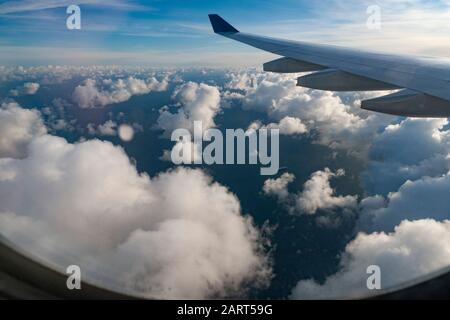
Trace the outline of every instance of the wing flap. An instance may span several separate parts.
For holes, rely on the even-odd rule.
[[[361,105],[362,109],[378,112],[401,116],[416,117],[450,117],[450,102],[427,95],[423,93],[408,89],[405,89],[392,94],[368,100],[362,101]]]
[[[331,91],[369,91],[390,90],[399,89],[398,87],[368,78],[355,75],[340,70],[330,69],[325,70],[309,74],[298,78],[297,85],[300,86],[315,89]]]

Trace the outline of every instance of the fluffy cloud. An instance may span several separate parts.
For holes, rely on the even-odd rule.
[[[382,286],[386,288],[406,282],[450,265],[450,249],[445,243],[450,236],[449,205],[446,199],[450,185],[449,162],[449,132],[445,129],[448,123],[446,119],[405,119],[399,123],[387,126],[373,137],[368,155],[369,164],[363,175],[364,182],[369,194],[374,194],[364,199],[359,203],[360,213],[359,229],[374,232],[370,234],[361,233],[347,247],[341,259],[341,271],[329,277],[322,286],[311,279],[300,281],[293,291],[292,298],[329,298],[342,297],[343,292],[354,297],[363,294],[369,294],[365,282],[367,278],[366,269],[369,265],[380,265],[382,272]]]
[[[367,198],[361,203],[362,211],[362,226],[370,229],[391,231],[400,221],[405,219],[412,220],[427,218],[432,218],[438,220],[450,219],[450,205],[448,199],[448,193],[450,189],[450,172],[443,176],[431,178],[427,177],[414,181],[408,181],[396,192],[391,193],[385,198],[378,196]]]
[[[282,176],[276,179],[269,179],[264,182],[263,191],[265,194],[269,195],[273,195],[277,197],[278,199],[283,200],[287,198],[289,196],[288,185],[295,180],[295,176],[292,174],[288,173],[284,173]]]
[[[249,127],[249,129],[267,129],[269,130],[274,129],[278,129],[281,135],[300,135],[305,133],[308,131],[306,126],[305,126],[300,119],[292,117],[285,117],[277,123],[271,123],[267,125],[263,125],[258,122],[253,122]]]
[[[33,95],[38,91],[40,87],[39,83],[30,82],[26,82],[21,86],[17,87],[17,88],[10,91],[10,95],[14,96],[27,95]]]
[[[22,109],[17,103],[3,103],[0,108],[0,158],[22,158],[26,156],[27,152],[27,147],[30,141],[35,137],[46,133],[46,129],[40,117],[40,113],[35,110],[30,110]]]
[[[228,89],[247,90],[255,86],[258,80],[259,79],[257,79],[260,74],[256,73],[253,69],[253,73],[252,71],[244,71],[246,70],[238,72],[233,72],[226,74],[226,78],[229,80],[227,82],[224,87]]]
[[[229,99],[242,99],[243,109],[254,110],[265,113],[272,119],[279,121],[287,117],[299,119],[305,126],[307,130],[311,130],[317,133],[314,138],[316,142],[338,150],[344,150],[349,153],[359,156],[365,156],[370,146],[370,142],[375,137],[379,130],[394,121],[395,117],[372,113],[362,110],[358,106],[360,100],[372,97],[381,93],[373,93],[339,94],[331,92],[306,89],[296,86],[296,75],[284,75],[269,73],[259,73],[251,71],[228,75],[231,79],[227,86],[228,90],[237,90],[242,93],[233,96],[228,94]]]
[[[318,223],[325,226],[335,226],[339,224],[340,218],[333,215],[340,209],[344,213],[354,213],[358,207],[357,196],[340,196],[335,194],[335,190],[331,187],[330,182],[331,178],[343,176],[345,174],[344,170],[340,169],[335,173],[326,168],[322,171],[318,171],[312,174],[309,180],[304,183],[303,190],[299,193],[289,193],[288,186],[295,178],[294,174],[286,173],[276,179],[269,179],[265,181],[263,188],[263,192],[268,195],[276,197],[281,203],[287,207],[288,211],[292,214],[299,214],[314,215],[321,211],[326,212],[331,214],[316,217]]]
[[[261,247],[261,234],[254,226],[250,218],[242,215],[238,199],[229,191],[201,171],[181,168],[163,173],[151,179],[145,174],[139,174],[124,151],[108,142],[93,140],[72,145],[62,138],[49,135],[42,135],[28,141],[27,157],[21,160],[8,158],[0,159],[0,230],[2,234],[29,251],[62,266],[75,263],[80,265],[87,279],[92,279],[103,285],[149,297],[170,298],[193,298],[222,297],[240,293],[248,282],[257,285],[265,283],[271,273],[267,258]]]
[[[334,173],[326,167],[324,171],[318,171],[312,174],[310,179],[304,185],[304,189],[298,196],[296,200],[296,206],[298,210],[307,214],[314,214],[319,210],[332,210],[339,208],[352,210],[357,207],[357,196],[335,196],[335,190],[330,187],[330,179],[334,177],[339,177],[345,175],[345,171],[341,169]]]
[[[158,119],[158,127],[164,130],[164,135],[169,137],[174,129],[183,128],[193,131],[194,121],[201,121],[204,129],[215,127],[214,118],[220,110],[220,93],[217,87],[211,86],[201,83],[201,84],[189,82],[179,87],[174,93],[173,99],[177,101],[179,109],[175,114],[163,109]]]
[[[427,220],[405,221],[398,225],[392,233],[378,233],[368,234],[360,233],[353,241],[348,244],[341,260],[341,271],[327,278],[324,284],[320,284],[312,280],[301,280],[292,291],[291,298],[296,299],[308,299],[357,298],[375,293],[367,289],[366,283],[368,276],[366,272],[368,266],[375,265],[379,266],[381,270],[381,280],[382,290],[410,281],[415,280],[419,277],[446,267],[450,264],[450,221],[439,222],[429,219]]]
[[[383,287],[393,286],[446,266],[450,263],[448,251],[439,240],[436,244],[433,237],[426,238],[423,243],[412,243],[415,238],[425,237],[428,227],[445,239],[449,238],[449,222],[438,222],[449,218],[449,207],[445,200],[449,189],[450,150],[447,127],[448,123],[446,119],[408,119],[401,121],[395,117],[366,112],[359,108],[359,101],[381,93],[334,93],[317,91],[295,87],[295,75],[259,74],[255,72],[233,74],[228,85],[230,92],[226,98],[242,100],[244,108],[263,112],[276,121],[289,117],[300,119],[316,143],[357,156],[369,164],[361,176],[369,196],[358,205],[357,196],[336,196],[330,185],[330,179],[342,173],[325,170],[314,173],[305,184],[302,192],[295,194],[289,193],[287,186],[294,179],[288,173],[277,179],[267,180],[263,188],[265,193],[276,197],[289,208],[291,213],[315,214],[319,211],[335,211],[339,209],[353,213],[361,209],[361,220],[359,227],[365,230],[394,232],[390,234],[379,233],[361,234],[349,244],[341,260],[341,271],[327,279],[324,285],[319,285],[313,279],[301,281],[293,291],[292,298],[342,297],[343,292],[352,295],[366,293],[366,268],[372,264],[379,264],[384,272]],[[318,222],[332,223],[335,215],[317,216]],[[253,123],[251,127],[261,127],[260,123]],[[418,221],[427,218],[432,218],[437,220]],[[410,274],[404,274],[404,270],[410,270]],[[401,223],[405,219],[414,221]],[[405,232],[410,238],[404,237]]]
[[[108,173],[92,163],[103,161],[89,152],[80,152],[84,148],[99,149],[104,158],[119,158],[112,150],[104,151],[105,143],[91,141],[73,145],[46,135],[40,119],[35,111],[20,109],[11,113],[18,119],[14,130],[25,130],[24,139],[15,142],[9,138],[22,135],[7,133],[1,119],[12,112],[0,111],[0,131],[7,140],[0,139],[0,157],[25,158],[39,141],[53,151],[37,153],[23,160],[0,159],[0,189],[6,200],[0,194],[0,228],[32,250],[46,248],[51,259],[55,252],[71,251],[89,273],[102,279],[97,270],[104,270],[128,290],[160,297],[212,297],[232,294],[248,281],[263,280],[265,258],[258,249],[259,235],[251,222],[239,213],[230,215],[245,229],[236,245],[253,248],[244,250],[249,257],[229,279],[223,275],[231,272],[224,262],[209,252],[193,234],[172,231],[190,229],[212,244],[211,249],[222,251],[233,260],[242,254],[241,250],[222,249],[222,244],[232,242],[231,228],[213,228],[215,223],[221,224],[228,216],[214,215],[214,222],[196,211],[209,210],[200,203],[204,197],[192,208],[180,189],[170,200],[164,199],[162,181],[172,181],[173,189],[187,181],[187,188],[196,188],[188,181],[195,181],[202,185],[201,192],[206,195],[216,184],[201,172],[182,169],[166,173],[151,179],[136,173],[132,165],[130,181],[116,178],[114,172],[121,176],[129,162],[125,154],[123,164],[116,167],[107,163]],[[204,84],[188,83],[178,88],[173,96],[176,105],[162,109],[158,123],[166,135],[176,128],[192,129],[192,121],[199,120],[211,127],[217,126],[214,119],[221,110],[221,101],[235,99],[242,101],[244,109],[261,111],[268,115],[268,124],[253,123],[254,128],[278,128],[286,134],[308,134],[314,142],[359,156],[363,155],[367,165],[362,175],[367,198],[360,203],[362,226],[366,232],[383,231],[388,233],[360,234],[349,244],[341,262],[342,269],[322,286],[312,280],[302,281],[296,289],[299,297],[326,295],[326,289],[333,295],[365,288],[365,269],[371,252],[385,273],[396,272],[397,258],[401,266],[403,257],[394,257],[384,264],[390,250],[395,253],[404,249],[413,252],[412,257],[423,257],[415,247],[400,236],[399,230],[413,230],[412,226],[399,223],[406,219],[411,220],[419,238],[426,224],[435,231],[448,226],[448,205],[445,201],[449,188],[450,152],[446,119],[405,119],[372,113],[359,109],[359,101],[381,93],[335,93],[310,90],[294,86],[296,75],[279,75],[246,70],[238,74],[230,74],[230,80],[221,96],[217,88]],[[274,196],[294,214],[311,214],[313,219],[341,218],[341,212],[357,210],[357,197],[337,195],[330,184],[330,180],[341,175],[326,169],[313,174],[301,192],[288,192],[288,186],[295,178],[287,172],[277,179],[268,179],[263,188],[264,193]],[[99,106],[104,102],[121,100],[144,91],[149,82],[141,80],[131,84],[120,84],[118,80],[98,80],[119,77],[125,83],[131,78],[139,80],[151,77],[145,70],[127,71],[100,67],[80,68],[75,71],[57,67],[49,69],[29,68],[1,77],[19,77],[10,80],[18,81],[59,82],[75,75],[95,80],[93,85],[80,85],[94,88],[84,101],[90,106]],[[91,229],[79,221],[78,208],[69,210],[47,194],[26,185],[23,169],[32,172],[30,182],[46,186],[56,181],[53,193],[61,199],[77,197],[100,205],[84,209],[81,216],[90,221],[100,221],[98,210],[115,217],[102,228],[94,241],[81,241],[77,231],[69,232],[69,226],[58,219],[71,221],[68,215],[75,216],[75,230],[87,230],[89,240]],[[197,248],[191,256],[201,262],[201,268],[190,277],[183,272],[178,276],[174,270],[186,263],[190,273],[194,263],[182,254],[188,243]],[[92,127],[98,135],[118,130],[114,122]],[[92,195],[80,195],[75,179],[86,190],[92,190],[93,181],[88,178],[100,179]],[[186,209],[180,207],[180,213],[166,219],[162,212],[173,212],[179,197]],[[225,211],[239,204],[237,199],[221,202],[219,206]],[[56,207],[49,216],[35,216],[34,207],[45,213],[48,204]],[[81,168],[81,162],[109,178],[113,182],[105,182],[88,168]],[[415,269],[412,278],[433,270],[434,266]],[[19,205],[19,198],[25,193],[33,195],[27,204]],[[230,199],[235,197],[224,188],[217,198]],[[174,251],[159,252],[159,245],[164,242]],[[358,247],[367,245],[371,243],[367,258]],[[118,199],[109,207],[106,199],[110,196]],[[18,196],[5,192],[14,188],[20,191]],[[114,194],[129,191],[136,196],[122,196]],[[71,177],[66,185],[62,184],[60,176]],[[254,278],[243,276],[246,272],[259,274]],[[56,218],[56,210],[69,212]],[[54,161],[53,152],[64,155]],[[49,162],[47,168],[39,164],[41,160]],[[65,160],[75,165],[69,168],[63,164]],[[35,168],[44,168],[38,178]],[[116,235],[120,239],[109,239],[109,233]],[[393,279],[382,286],[399,283]],[[163,158],[167,160],[171,154],[167,151]],[[426,222],[412,220],[434,218]],[[384,250],[384,239],[390,239]],[[212,238],[222,241],[220,246]],[[36,76],[30,80],[24,76]],[[9,119],[5,123],[15,123]]]
[[[365,189],[369,195],[386,195],[390,192],[395,191],[408,180],[416,180],[426,176],[437,177],[447,173],[450,169],[450,149],[448,123],[446,119],[408,119],[400,121],[398,117],[367,112],[358,108],[361,100],[386,93],[369,92],[347,93],[336,93],[319,91],[296,87],[295,79],[297,75],[281,75],[248,71],[231,74],[227,88],[241,92],[235,99],[241,99],[244,108],[265,112],[269,117],[278,121],[289,117],[298,119],[311,134],[312,139],[316,142],[337,150],[342,150],[368,162],[367,169],[361,174]],[[251,125],[259,128],[258,122]]]
[[[361,201],[361,226],[374,230],[382,230],[391,231],[401,221],[405,219],[412,220],[426,218],[441,220],[450,218],[448,214],[450,207],[445,199],[450,186],[449,180],[450,158],[450,132],[444,129],[448,123],[446,119],[407,119],[398,124],[389,126],[375,139],[370,152],[370,160],[368,168],[363,175],[364,182],[368,193],[373,195]]]
[[[385,195],[392,191],[396,190],[404,183],[408,180],[415,180],[425,176],[438,177],[448,172],[450,168],[450,161],[448,155],[450,152],[450,132],[444,129],[448,123],[446,119],[407,119],[398,124],[387,126],[374,140],[370,152],[370,160],[368,168],[363,175],[365,186],[370,194],[380,194]]]
[[[118,126],[116,122],[111,120],[109,120],[104,123],[97,126],[97,127],[93,124],[88,124],[87,129],[89,134],[92,135],[112,136],[118,135],[117,134],[117,132]]]
[[[147,80],[143,80],[130,76],[128,78],[115,80],[107,79],[100,82],[90,78],[86,79],[82,84],[76,87],[72,95],[72,99],[79,107],[84,108],[102,107],[111,104],[123,102],[129,100],[134,95],[139,95],[146,94],[152,91],[164,91],[167,89],[168,83],[166,79],[159,81],[156,78],[152,77]]]

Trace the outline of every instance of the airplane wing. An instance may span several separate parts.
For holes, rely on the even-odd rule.
[[[245,33],[240,32],[219,16],[211,13],[209,16],[214,32],[223,36],[272,53],[282,56],[282,58],[264,64],[264,71],[284,73],[314,72],[298,78],[298,85],[314,89],[336,91],[398,90],[397,92],[373,99],[362,101],[361,107],[368,110],[401,116],[422,117],[450,117],[450,62],[436,59],[369,52],[335,46],[279,39]]]

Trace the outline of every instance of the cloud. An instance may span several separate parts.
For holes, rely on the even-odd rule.
[[[310,179],[304,185],[303,191],[298,196],[296,200],[296,208],[301,212],[308,214],[314,214],[319,210],[333,210],[339,208],[353,210],[357,207],[357,196],[335,196],[335,190],[330,187],[330,178],[345,176],[345,171],[341,169],[334,173],[326,167],[324,171],[318,171],[312,174]]]
[[[242,70],[238,72],[231,72],[226,74],[227,83],[225,84],[225,88],[230,89],[244,90],[246,91],[256,86],[260,74],[256,73],[255,70],[251,70],[247,71],[246,70]]]
[[[133,96],[147,94],[153,91],[164,91],[167,89],[168,83],[166,79],[159,81],[153,77],[147,80],[140,79],[130,76],[125,79],[119,79],[115,81],[108,79],[103,80],[101,83],[91,78],[86,79],[82,84],[76,87],[72,95],[72,100],[82,108],[89,108],[100,107],[129,100]]]
[[[265,194],[269,195],[273,195],[280,199],[281,201],[285,199],[289,196],[288,185],[295,180],[295,176],[293,174],[289,173],[284,173],[282,176],[276,179],[269,179],[264,182],[263,191]]]
[[[201,120],[214,127],[216,117],[222,110],[221,103],[236,99],[243,103],[243,109],[264,112],[269,118],[265,123],[255,122],[250,126],[283,129],[286,134],[301,134],[303,130],[313,142],[357,156],[363,166],[362,181],[366,198],[358,204],[355,195],[339,195],[332,187],[331,179],[338,178],[343,172],[326,169],[314,173],[300,192],[289,192],[288,186],[295,179],[294,175],[287,173],[276,179],[268,179],[263,187],[263,193],[273,196],[289,209],[290,214],[308,214],[319,223],[333,223],[342,219],[342,213],[361,211],[361,222],[356,231],[372,232],[376,231],[395,232],[386,236],[396,237],[395,228],[404,220],[432,218],[440,225],[448,217],[448,206],[445,202],[449,178],[448,122],[444,119],[404,119],[367,112],[359,109],[359,101],[380,93],[330,93],[295,87],[295,75],[280,75],[250,71],[244,71],[234,76],[234,83],[227,84],[226,92],[219,92],[219,88],[197,83],[186,84],[179,87],[173,96],[174,104],[161,110],[161,116],[158,120],[167,135],[172,128],[185,127],[192,131],[192,120]],[[114,249],[105,246],[102,241],[96,241],[100,248],[94,249],[87,244],[77,242],[69,243],[60,233],[76,239],[75,233],[55,231],[54,222],[32,216],[32,209],[2,208],[0,203],[1,224],[30,248],[35,245],[46,248],[49,255],[52,248],[70,248],[80,259],[91,275],[108,283],[107,275],[96,273],[107,265],[113,266],[108,274],[117,276],[118,282],[128,290],[138,290],[150,296],[172,297],[174,292],[184,296],[189,281],[173,290],[167,289],[174,287],[166,277],[155,276],[155,269],[165,270],[144,255],[143,263],[134,265],[129,261],[142,261],[134,257],[150,246],[145,241],[151,237],[148,233],[158,234],[158,241],[171,241],[162,229],[167,220],[167,230],[177,229],[169,218],[161,224],[150,222],[151,231],[147,228],[143,218],[123,233],[125,240],[112,241]],[[75,77],[94,79],[98,96],[113,96],[113,92],[121,90],[114,86],[117,80],[100,80],[110,78],[112,74],[120,79],[147,79],[152,77],[168,80],[174,75],[154,74],[145,69],[129,70],[87,67],[73,70],[67,67],[55,68],[31,68],[9,70],[0,76],[12,81],[32,81],[25,78],[28,73],[33,80],[42,83],[41,78],[46,73],[46,81],[54,83]],[[189,297],[231,296],[254,279],[236,276],[232,286],[222,278],[223,270],[219,272],[220,283],[213,290],[205,289],[204,283],[214,278],[208,276]],[[149,211],[153,212],[166,210],[159,200],[148,205],[138,203],[143,197],[138,197],[135,204],[120,202],[114,204],[124,209],[117,213],[117,226],[121,220],[121,213]],[[25,141],[16,157],[30,162],[27,170],[34,171],[38,162],[34,156],[26,157],[31,149],[28,145],[46,137],[45,132],[33,133]],[[26,178],[14,169],[19,160],[1,159],[0,184]],[[70,171],[57,160],[46,170],[41,170],[43,176],[51,180]],[[145,195],[159,199],[159,175],[142,184],[151,186]],[[89,160],[77,150],[86,144],[70,144],[64,144],[74,147],[73,157],[91,167],[91,161],[101,161],[96,156]],[[260,241],[258,237],[248,241],[253,247],[253,257],[264,265],[265,257],[258,249]],[[124,119],[117,118],[113,122],[93,126],[99,135],[112,129]],[[116,193],[115,178],[112,174],[112,184],[100,181],[99,188]],[[264,267],[254,267],[258,274],[256,282],[262,281],[268,269]],[[145,274],[145,281],[131,286],[137,274]],[[33,197],[30,201],[36,207],[45,209],[45,201],[40,202]],[[75,166],[81,176],[97,176]],[[17,183],[14,187],[22,192],[35,193]],[[216,261],[200,260],[218,270]],[[75,190],[71,193],[55,193],[63,197],[76,196]],[[141,92],[137,81],[135,91],[125,85],[127,92]],[[32,239],[28,241],[20,233],[26,229]],[[31,128],[24,119],[16,127]],[[189,226],[199,234],[207,235],[195,226]],[[180,219],[187,224],[192,221],[183,215]],[[52,161],[51,153],[57,151],[48,151],[48,162]],[[77,189],[76,183],[70,183],[68,188]],[[91,202],[107,203],[92,197]],[[184,212],[198,218],[190,209]],[[194,222],[204,224],[203,216]],[[67,108],[66,104],[57,102],[60,108]],[[170,159],[170,153],[166,152],[163,159]],[[186,200],[179,200],[187,206],[191,203]],[[30,109],[22,112],[39,113]],[[103,156],[109,158],[109,152],[104,152]],[[350,276],[340,281],[351,281]],[[183,283],[183,279],[177,278],[177,283]],[[202,278],[199,271],[194,277]],[[120,186],[127,186],[126,182],[120,182]],[[34,244],[34,239],[40,239],[39,243]],[[85,189],[89,189],[89,184],[85,182]],[[174,170],[167,175],[176,175]],[[247,219],[240,214],[241,221]],[[383,235],[375,233],[366,236]],[[389,264],[384,267],[388,273]],[[175,261],[171,266],[178,267]],[[111,175],[103,170],[105,176]],[[201,192],[209,193],[207,188]],[[57,144],[48,142],[48,146]],[[343,258],[342,265],[347,265]],[[233,196],[229,191],[224,193]]]
[[[368,231],[395,232],[391,234],[378,233],[368,234],[360,233],[356,239],[349,244],[341,260],[341,271],[329,277],[323,286],[311,279],[300,281],[293,291],[292,298],[308,298],[339,297],[348,292],[350,296],[369,293],[366,287],[366,268],[372,264],[379,264],[384,272],[383,288],[404,282],[446,266],[450,263],[448,253],[443,253],[444,259],[437,252],[442,246],[433,242],[433,238],[425,240],[423,247],[418,248],[401,237],[403,231],[418,232],[410,237],[419,237],[426,232],[427,225],[438,230],[444,226],[443,220],[448,219],[449,207],[445,200],[450,186],[448,177],[450,153],[446,119],[404,119],[365,112],[359,108],[359,101],[381,93],[335,93],[317,91],[295,87],[295,75],[283,76],[248,71],[231,77],[227,89],[236,94],[228,99],[242,100],[244,108],[264,112],[272,119],[279,121],[285,117],[294,117],[300,119],[310,133],[314,142],[354,155],[369,165],[361,174],[367,193],[372,195],[362,200],[360,205],[356,196],[336,196],[330,185],[330,178],[341,175],[339,171],[334,173],[326,169],[313,174],[300,193],[289,193],[287,186],[293,179],[288,175],[266,181],[262,191],[275,196],[293,213],[317,215],[319,211],[341,211],[355,213],[360,210],[360,221],[358,228]],[[416,259],[420,258],[429,247],[437,263],[419,260],[420,266],[414,265]],[[326,214],[316,217],[318,223],[332,224],[338,222],[335,215]],[[414,267],[410,274],[402,275],[408,263]],[[358,247],[370,244],[366,254]],[[435,218],[430,222],[422,222],[417,219]],[[402,257],[402,251],[411,252],[411,256]],[[408,219],[413,226],[401,222]],[[390,239],[390,244],[385,244],[384,238]],[[448,239],[448,221],[445,233]],[[255,127],[262,126],[256,122]]]
[[[335,227],[341,224],[343,218],[354,215],[357,211],[358,207],[358,197],[350,195],[344,196],[336,195],[334,190],[329,183],[331,178],[343,176],[345,173],[343,169],[339,169],[335,173],[326,167],[323,171],[318,171],[312,174],[309,180],[304,183],[303,191],[296,193],[290,193],[287,186],[294,181],[295,177],[293,174],[285,173],[280,177],[276,179],[269,179],[264,182],[263,189],[264,194],[276,197],[279,202],[284,206],[290,214],[297,215],[309,215],[314,217],[318,225],[326,227]],[[343,213],[343,215],[337,215],[337,213]]]
[[[320,285],[312,279],[300,281],[293,291],[292,298],[342,298],[343,292],[352,297],[370,293],[366,288],[366,268],[373,264],[381,266],[383,289],[416,278],[445,267],[450,263],[447,249],[440,241],[449,237],[449,207],[446,195],[450,187],[449,168],[449,134],[446,128],[448,124],[447,119],[405,119],[398,123],[385,126],[381,131],[371,135],[372,140],[367,141],[370,147],[368,151],[368,167],[362,174],[367,193],[372,194],[361,201],[359,205],[360,216],[357,229],[375,233],[367,234],[360,232],[354,241],[350,242],[341,259],[341,271],[329,277],[324,284]],[[328,198],[321,195],[318,199]],[[353,206],[356,210],[356,198]]]
[[[238,73],[232,73],[228,76],[230,80],[226,86],[232,92],[238,91],[238,95],[226,94],[227,99],[237,99],[242,101],[242,105],[245,110],[253,110],[265,113],[272,119],[279,121],[288,118],[298,119],[305,126],[301,131],[307,131],[313,133],[314,141],[336,150],[342,150],[360,158],[366,158],[370,143],[381,129],[395,120],[395,117],[368,112],[359,108],[359,101],[377,95],[377,92],[345,94],[306,89],[296,86],[296,74],[284,75],[269,73],[259,73],[252,70]]]
[[[112,136],[116,136],[117,134],[118,126],[116,122],[111,120],[109,120],[104,123],[97,126],[97,127],[93,124],[91,123],[87,125],[88,133],[91,135]]]
[[[165,81],[169,82],[173,77],[173,81],[179,77],[178,71],[165,69],[157,69],[146,67],[133,67],[131,66],[123,67],[115,65],[89,65],[85,66],[65,65],[44,65],[30,67],[18,66],[0,66],[0,80],[6,82],[36,82],[47,85],[57,84],[61,84],[70,80],[78,81],[79,78],[84,79],[95,79],[99,81],[99,85],[102,84],[102,79],[106,80],[105,88],[108,88],[107,84],[112,83],[111,76],[116,80],[121,79],[126,79],[130,77],[137,79],[148,79],[146,84],[154,82],[151,78],[160,79],[162,87]],[[55,98],[57,104],[67,104],[68,102],[60,98]]]
[[[15,89],[11,90],[10,91],[9,95],[14,96],[29,95],[33,95],[38,91],[40,87],[39,83],[30,82],[27,82],[20,86]]]
[[[0,108],[0,158],[22,158],[27,156],[27,146],[34,137],[42,135],[46,133],[46,129],[41,119],[38,111],[22,109],[17,103],[3,103]]]
[[[267,125],[263,125],[259,122],[255,122],[250,125],[249,129],[266,129],[270,130],[274,129],[278,129],[281,135],[300,135],[306,133],[308,130],[306,126],[305,126],[300,119],[292,117],[285,117],[277,123],[271,123]]]
[[[379,196],[367,198],[365,202],[362,202],[362,222],[364,226],[376,230],[385,230],[390,231],[401,221],[405,219],[412,220],[427,218],[432,218],[436,220],[440,220],[449,219],[450,204],[447,200],[448,191],[450,190],[450,172],[442,176],[433,178],[429,177],[424,177],[415,181],[408,181],[400,187],[399,191],[390,193],[386,198]]]
[[[369,275],[366,272],[368,266],[375,265],[379,266],[381,270],[381,281],[382,289],[387,289],[394,286],[414,280],[424,275],[440,270],[450,264],[450,221],[438,222],[427,218],[428,220],[404,221],[398,225],[392,233],[375,233],[369,234],[359,233],[355,239],[348,244],[341,259],[340,271],[326,279],[324,283],[320,284],[311,279],[299,281],[291,295],[291,299],[312,299],[357,298],[378,293],[367,289],[366,282]]]
[[[42,0],[38,2],[31,0],[21,0],[19,1],[6,1],[0,5],[0,14],[8,14],[21,12],[41,10],[58,8],[63,7],[67,7],[74,2],[67,0]],[[128,1],[121,1],[113,0],[106,3],[106,2],[98,0],[81,0],[76,2],[79,5],[92,5],[114,7],[119,9],[130,10],[142,9],[143,7],[133,4]]]
[[[184,128],[193,132],[194,121],[201,121],[203,129],[208,129],[216,126],[214,118],[220,110],[220,90],[216,87],[201,83],[201,84],[189,82],[176,89],[173,95],[173,99],[179,103],[177,112],[173,113],[167,110],[162,110],[157,122],[158,122],[158,127],[164,130],[164,136],[169,137],[175,129]]]
[[[424,176],[437,177],[447,173],[450,169],[450,161],[448,156],[450,152],[450,132],[444,129],[448,123],[447,119],[416,119],[408,118],[397,124],[388,126],[374,139],[370,151],[370,161],[367,169],[363,174],[363,180],[366,188],[370,194],[377,194],[386,195],[390,192],[396,190],[408,180],[417,180]]]
[[[439,221],[450,218],[448,214],[450,207],[444,199],[449,188],[450,152],[450,133],[445,129],[448,123],[447,119],[406,119],[398,124],[387,126],[383,132],[375,138],[370,151],[370,159],[368,167],[362,175],[365,187],[369,196],[361,202],[361,227],[365,229],[391,231],[404,219],[413,220],[427,218],[432,218]]]
[[[251,218],[242,215],[238,199],[227,189],[200,170],[192,170],[180,167],[153,177],[138,173],[123,149],[108,142],[93,140],[72,144],[61,138],[49,135],[41,135],[29,141],[25,159],[0,158],[0,229],[2,234],[26,250],[61,267],[75,263],[81,267],[87,278],[108,287],[150,297],[195,299],[230,296],[244,294],[246,288],[265,284],[270,277],[270,269],[268,259],[261,246],[263,242],[261,233],[254,225]]]
[[[289,193],[287,186],[292,180],[287,176],[266,181],[263,190],[266,194],[273,195],[294,214],[313,214],[318,224],[335,225],[342,217],[336,217],[335,212],[351,213],[354,218],[359,211],[360,217],[356,231],[375,231],[394,232],[403,220],[411,220],[414,224],[417,220],[431,218],[437,224],[448,218],[450,208],[445,200],[449,189],[450,153],[448,123],[447,119],[407,119],[367,112],[359,108],[360,101],[383,93],[331,93],[295,87],[295,75],[261,74],[252,70],[233,74],[229,79],[226,98],[242,101],[244,109],[264,112],[271,119],[278,121],[286,117],[298,118],[305,125],[312,140],[333,150],[342,151],[354,156],[366,166],[360,174],[366,196],[359,204],[356,196],[337,196],[330,185],[330,178],[341,175],[338,170],[335,174],[327,169],[313,174],[300,193]],[[331,276],[323,287],[311,279],[300,282],[301,287],[294,290],[294,297],[313,297],[337,296],[353,289],[361,291],[365,286],[367,264],[361,267],[357,279],[353,269],[346,273],[351,255],[346,253],[341,261],[343,271]],[[411,279],[436,269],[431,267],[415,270]],[[385,264],[385,272],[398,272],[395,265]],[[383,249],[383,242],[373,244],[373,251],[379,244],[380,260]],[[399,284],[393,276],[388,285]],[[260,127],[262,123],[254,122],[251,127]],[[368,236],[376,238],[382,234],[374,233]],[[440,267],[447,266],[443,262]]]

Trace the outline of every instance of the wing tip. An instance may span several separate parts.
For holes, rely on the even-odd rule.
[[[208,14],[212,27],[215,33],[238,33],[239,31],[221,17],[217,14]]]

